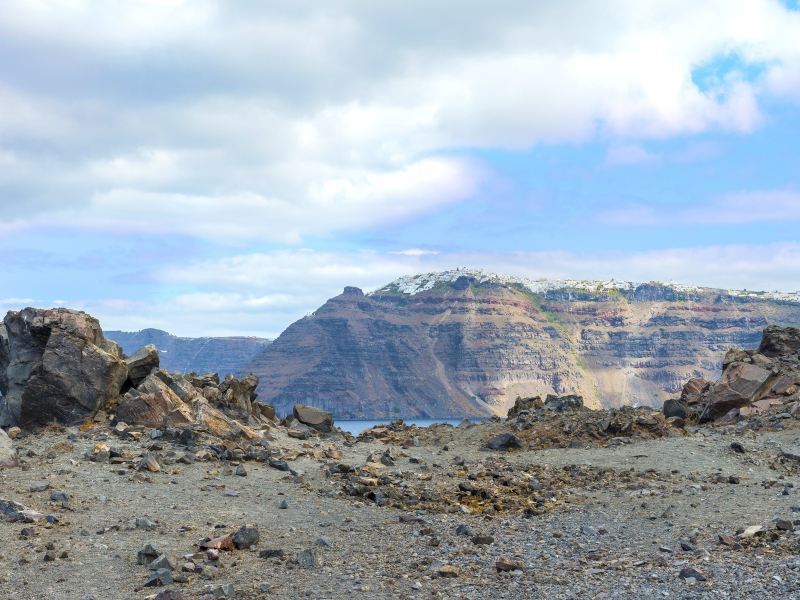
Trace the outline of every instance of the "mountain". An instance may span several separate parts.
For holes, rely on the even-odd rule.
[[[340,417],[445,416],[504,414],[518,395],[579,393],[590,407],[614,407],[628,404],[659,406],[690,378],[715,376],[728,347],[756,345],[766,324],[800,325],[800,294],[736,291],[658,283],[635,284],[610,281],[532,280],[461,269],[402,278],[365,296],[360,289],[348,287],[312,314],[291,325],[271,345],[263,347],[246,368],[260,376],[259,399],[274,404],[280,414],[286,414],[295,401],[322,407]]]
[[[160,350],[160,365],[170,371],[185,373],[192,371],[197,373],[216,372],[223,377],[228,374],[243,375],[247,364],[255,355],[270,343],[268,339],[253,337],[202,337],[196,338],[178,337],[157,329],[146,329],[137,332],[105,331],[105,337],[118,343],[122,348],[126,355],[132,355],[135,351],[148,344],[153,344]]]

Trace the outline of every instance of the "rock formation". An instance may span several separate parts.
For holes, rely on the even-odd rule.
[[[16,464],[16,454],[13,448],[11,440],[4,430],[0,429],[0,468],[12,466]]]
[[[675,395],[689,378],[708,379],[718,372],[725,352],[733,346],[756,346],[763,328],[771,323],[800,324],[800,297],[658,284],[568,281],[529,281],[463,270],[400,279],[368,295],[350,287],[309,316],[295,323],[254,358],[247,368],[260,376],[259,397],[275,406],[281,416],[289,413],[296,402],[316,406],[333,413],[337,418],[457,416],[475,414],[505,414],[516,397],[579,394],[590,408],[630,405],[659,406]]]
[[[105,339],[97,320],[83,312],[64,309],[39,309],[27,308],[18,312],[9,312],[4,321],[3,350],[0,356],[0,372],[4,373],[0,390],[0,425],[19,425],[30,428],[55,421],[63,423],[79,423],[92,415],[106,403],[116,398],[129,372],[120,348],[114,343]]]
[[[208,433],[218,438],[257,437],[253,429],[268,426],[275,415],[273,408],[256,402],[257,377],[250,375],[240,378],[228,375],[221,384],[217,374],[198,375],[191,373],[186,376],[160,368],[158,351],[154,345],[148,345],[126,358],[117,344],[106,339],[97,320],[86,313],[64,309],[28,309],[18,312],[8,312],[0,332],[0,425],[18,425],[30,429],[53,422],[68,424],[84,424],[102,410],[127,425],[156,428],[174,428]],[[5,461],[7,452],[6,436],[0,439],[0,460]]]
[[[159,329],[145,329],[137,332],[106,331],[105,336],[119,344],[127,355],[132,355],[141,348],[150,344],[156,346],[159,352],[161,366],[171,372],[179,372],[185,374],[191,372],[199,373],[216,372],[223,378],[229,374],[240,376],[246,374],[246,364],[271,341],[267,339],[255,337],[204,337],[192,338],[175,336]]]
[[[664,415],[677,417],[677,411],[682,410],[685,416],[705,422],[728,416],[750,416],[764,412],[774,407],[789,414],[800,414],[800,330],[792,327],[769,326],[765,330],[758,350],[730,349],[724,358],[722,374],[718,380],[711,382],[693,379],[684,386],[680,400],[671,400],[664,404]]]

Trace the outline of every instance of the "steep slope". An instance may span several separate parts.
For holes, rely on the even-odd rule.
[[[192,371],[199,373],[217,372],[223,377],[228,374],[243,375],[248,362],[271,341],[266,339],[253,337],[204,337],[196,338],[178,337],[157,329],[146,329],[136,332],[106,331],[105,336],[119,344],[127,356],[148,344],[153,344],[159,349],[161,366],[167,370],[185,373]]]
[[[247,368],[260,376],[259,397],[285,414],[295,401],[320,406],[342,417],[402,416],[448,416],[505,412],[517,395],[580,393],[589,406],[658,405],[677,392],[688,378],[716,374],[724,353],[729,347],[756,344],[767,323],[800,324],[800,295],[769,294],[658,284],[570,281],[534,281],[463,270],[402,278],[368,295],[350,287],[309,316],[291,325],[282,335],[253,359]]]

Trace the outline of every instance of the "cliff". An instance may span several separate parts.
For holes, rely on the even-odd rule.
[[[584,397],[587,406],[659,405],[679,392],[686,379],[715,375],[727,348],[756,345],[766,324],[800,324],[800,296],[647,283],[527,280],[472,271],[458,270],[403,278],[368,295],[350,287],[309,316],[293,324],[270,345],[263,348],[245,368],[260,376],[259,397],[285,415],[296,401],[321,407],[340,417],[417,416],[449,416],[483,414],[505,414],[517,396],[578,393]]]
[[[202,337],[196,338],[178,337],[157,329],[145,329],[137,332],[105,331],[105,337],[119,344],[127,356],[131,355],[147,344],[154,344],[159,350],[161,366],[168,371],[186,373],[193,371],[197,373],[215,372],[224,378],[227,374],[238,375],[245,375],[245,365],[271,341],[255,337]]]

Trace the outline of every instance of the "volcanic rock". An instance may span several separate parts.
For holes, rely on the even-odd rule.
[[[159,353],[154,345],[149,344],[139,350],[131,356],[125,359],[128,369],[128,379],[133,387],[140,384],[150,373],[154,369],[159,368]]]
[[[683,386],[680,399],[684,403],[688,405],[696,404],[701,402],[703,392],[707,390],[710,384],[706,379],[694,377],[688,380],[688,382]]]
[[[0,355],[0,372],[4,372],[0,402],[0,425],[18,425],[30,428],[53,422],[72,424],[80,423],[92,416],[108,402],[118,397],[128,372],[121,350],[115,343],[105,339],[98,321],[84,312],[65,309],[41,309],[27,308],[18,312],[11,311],[5,316]]]
[[[682,401],[674,399],[667,399],[662,408],[663,415],[668,418],[673,417],[677,417],[685,419],[687,415],[687,407]]]
[[[735,362],[730,364],[723,374],[720,380],[713,384],[707,393],[707,404],[701,416],[701,421],[711,420],[720,417],[733,409],[742,407],[758,399],[763,392],[768,388],[771,381],[772,373],[764,368],[751,364],[742,362]]]
[[[485,447],[491,450],[505,450],[518,449],[522,448],[522,442],[515,434],[508,432],[507,433],[503,433],[493,437],[487,441]]]
[[[326,433],[331,432],[333,428],[333,418],[331,413],[321,410],[317,408],[300,404],[295,404],[293,408],[293,415],[295,419],[308,426],[321,432]]]
[[[517,397],[513,406],[508,410],[507,417],[510,419],[520,415],[521,413],[543,408],[544,404],[540,396],[535,396],[525,398]]]
[[[800,352],[800,329],[793,327],[783,327],[771,325],[765,328],[761,342],[758,349],[759,353],[767,357],[771,357],[788,356]]]

